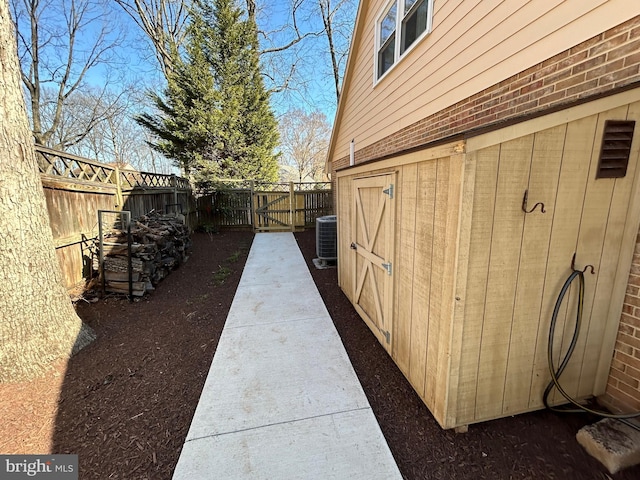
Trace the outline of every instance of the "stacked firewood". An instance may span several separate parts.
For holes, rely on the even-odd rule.
[[[189,229],[184,222],[184,216],[180,214],[170,214],[164,215],[154,211],[132,221],[131,232],[132,236],[131,256],[133,296],[141,296],[150,291],[172,270],[187,260],[191,244]],[[129,294],[128,254],[127,231],[113,229],[104,235],[103,245],[105,286],[108,292]],[[94,269],[99,270],[99,255],[95,254]]]

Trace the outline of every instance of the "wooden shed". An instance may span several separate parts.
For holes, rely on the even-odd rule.
[[[638,189],[640,138],[640,89],[634,89],[445,144],[339,170],[336,174],[338,228],[339,285],[444,429],[543,408],[542,393],[549,380],[547,349],[550,318],[561,286],[571,272],[573,255],[577,269],[592,265],[594,273],[587,273],[583,326],[572,361],[561,379],[568,393],[578,398],[602,395],[606,385],[640,219],[640,201]],[[576,294],[572,291],[562,309],[555,350],[566,350],[575,315]],[[607,149],[611,146],[630,149],[628,167],[613,178],[607,178]],[[552,396],[553,403],[567,403],[558,396]]]

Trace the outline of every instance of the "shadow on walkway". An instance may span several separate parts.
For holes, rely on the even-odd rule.
[[[94,304],[80,303],[77,312],[97,333],[98,339],[70,360],[61,392],[53,439],[53,453],[79,454],[81,479],[170,479],[183,443],[240,277],[253,236],[251,232],[228,232],[216,235],[194,234],[193,252],[189,260],[160,283],[155,292],[131,303],[124,298],[109,297]]]

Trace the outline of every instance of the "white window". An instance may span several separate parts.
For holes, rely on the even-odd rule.
[[[376,80],[382,77],[400,58],[413,45],[430,32],[433,0],[394,0],[386,5],[376,24]]]

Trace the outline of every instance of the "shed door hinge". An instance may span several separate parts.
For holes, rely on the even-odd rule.
[[[383,190],[383,193],[389,195],[389,199],[393,199],[394,195],[394,185],[392,184],[390,184],[388,188]]]
[[[391,332],[380,329],[380,331],[383,335],[385,337],[386,343],[390,343],[390,333]]]
[[[382,266],[386,271],[388,275],[392,275],[392,263],[390,262],[386,263],[382,263]]]

